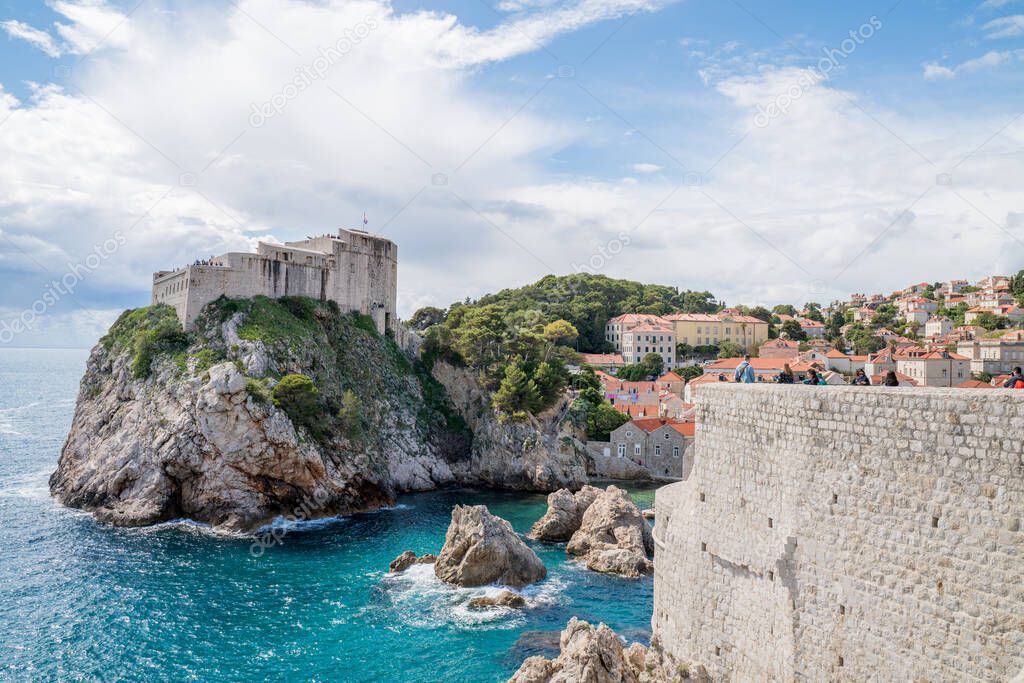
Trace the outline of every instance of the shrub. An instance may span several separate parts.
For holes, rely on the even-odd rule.
[[[246,382],[246,389],[249,395],[258,403],[270,403],[271,397],[264,380],[249,378]]]
[[[161,353],[171,353],[182,350],[188,346],[188,339],[176,318],[172,321],[164,319],[157,322],[155,326],[149,329],[143,329],[136,332],[133,341],[133,347],[134,357],[132,363],[133,375],[137,378],[144,378],[149,376],[153,359]]]
[[[322,430],[322,419],[323,415],[319,400],[319,392],[310,377],[302,374],[290,374],[283,377],[274,387],[271,395],[274,405],[284,410],[295,424],[306,426],[315,434],[319,434]]]
[[[341,402],[341,407],[339,411],[338,416],[346,433],[353,438],[358,438],[362,433],[362,402],[358,396],[350,389],[344,392]]]
[[[365,331],[375,336],[379,335],[376,325],[371,316],[352,311],[351,315],[353,323],[356,327]]]
[[[201,374],[205,372],[216,363],[223,359],[223,355],[213,349],[205,348],[199,351],[194,355],[195,361],[195,370],[196,374]]]

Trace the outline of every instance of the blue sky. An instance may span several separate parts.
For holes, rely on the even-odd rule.
[[[400,246],[400,307],[404,313],[578,269],[714,292],[732,304],[825,301],[856,291],[888,291],[912,281],[981,276],[1024,266],[1024,200],[1019,190],[1024,140],[1024,0],[829,3],[635,0],[467,0],[459,2],[247,0],[237,2],[58,0],[49,3],[0,1],[0,278],[0,322],[31,318],[31,329],[0,340],[9,345],[90,345],[121,308],[147,304],[150,272],[202,256],[354,225],[362,214]],[[324,74],[257,127],[250,118],[326,47],[360,27],[369,27]],[[43,297],[53,283],[98,249],[104,254],[65,296]],[[119,230],[125,242],[107,254],[101,245]],[[824,74],[821,59],[837,54]]]

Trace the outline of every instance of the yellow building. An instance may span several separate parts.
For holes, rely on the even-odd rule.
[[[728,313],[702,314],[674,313],[662,317],[674,326],[676,344],[687,344],[693,347],[699,346],[718,345],[726,341],[734,342],[748,352],[755,352],[768,338],[769,323],[755,317]]]

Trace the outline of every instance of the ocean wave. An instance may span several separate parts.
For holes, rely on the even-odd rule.
[[[515,629],[527,623],[525,613],[532,607],[552,605],[562,601],[569,583],[561,576],[551,576],[543,582],[517,590],[511,587],[498,585],[470,588],[464,588],[447,584],[436,577],[433,564],[412,565],[402,573],[386,574],[380,579],[380,590],[397,620],[406,625],[417,628],[432,628],[446,626],[467,630]],[[468,605],[471,599],[484,596],[495,597],[505,589],[520,594],[528,601],[526,607],[519,609],[497,606],[480,609],[470,609]],[[368,612],[379,608],[367,606]]]
[[[49,469],[28,473],[23,473],[6,479],[3,483],[3,488],[0,488],[0,497],[25,498],[39,500],[47,500],[51,499],[49,488],[49,476],[53,470]],[[4,432],[0,424],[0,433]]]
[[[127,533],[148,534],[158,533],[170,530],[196,535],[222,539],[226,538],[237,539],[249,539],[253,534],[214,527],[209,524],[186,518],[179,518],[142,527],[129,527],[124,529]]]
[[[308,531],[319,529],[350,521],[348,516],[339,515],[312,519],[291,519],[280,516],[255,530],[250,536],[262,536],[268,534],[277,534]]]

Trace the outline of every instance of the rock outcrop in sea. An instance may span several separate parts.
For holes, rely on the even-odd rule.
[[[389,564],[389,573],[398,573],[403,571],[414,565],[421,564],[433,564],[437,559],[435,555],[431,554],[425,554],[422,556],[418,556],[412,551],[406,550]]]
[[[579,529],[573,534],[566,547],[567,554],[578,557],[590,570],[634,578],[653,572],[653,564],[648,557],[655,551],[650,527],[627,492],[615,486],[610,486],[594,499],[583,514]]]
[[[482,596],[471,599],[467,606],[472,609],[479,609],[494,606],[513,608],[523,608],[527,602],[523,596],[508,590],[503,590],[495,596]]]
[[[335,304],[302,298],[256,299],[219,300],[208,305],[190,332],[183,332],[171,307],[154,306],[125,312],[92,351],[83,377],[70,433],[50,482],[51,492],[64,504],[93,512],[98,519],[118,525],[144,525],[185,517],[229,530],[251,531],[277,517],[311,519],[373,509],[392,502],[397,494],[455,484],[550,490],[581,481],[574,456],[556,445],[559,416],[544,424],[535,420],[504,427],[488,407],[451,403],[450,394],[464,399],[486,393],[469,374],[447,366],[433,370],[407,356],[390,337],[380,335],[368,317],[340,312]]]
[[[509,522],[490,513],[484,505],[466,506],[459,505],[454,508],[444,544],[434,565],[436,576],[445,582],[465,587],[470,587],[497,584],[520,588],[546,577],[546,568],[534,551],[528,547],[513,529]]]
[[[528,535],[533,539],[552,542],[567,542],[580,527],[585,511],[603,490],[587,485],[574,493],[567,489],[561,489],[548,495],[548,510],[533,526]]]
[[[709,680],[704,666],[673,662],[665,657],[656,638],[649,647],[636,642],[624,648],[621,640],[614,631],[601,622],[597,627],[573,617],[559,638],[560,654],[552,660],[538,655],[527,658],[507,683],[676,683],[683,681],[705,683]]]

